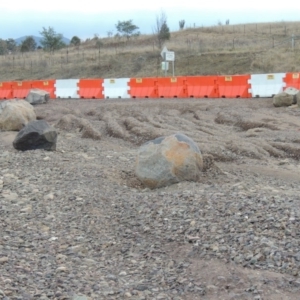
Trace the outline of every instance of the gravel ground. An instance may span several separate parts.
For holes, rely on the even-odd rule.
[[[300,179],[300,110],[293,108],[273,108],[271,99],[208,100],[104,100],[55,100],[48,104],[35,107],[38,118],[47,120],[50,124],[56,126],[59,133],[57,151],[49,152],[40,150],[20,152],[12,148],[12,141],[16,133],[0,131],[0,299],[71,299],[75,300],[98,299],[182,299],[254,299],[299,299],[300,279],[299,183]],[[158,136],[181,131],[194,139],[210,162],[199,182],[184,182],[156,190],[150,190],[142,186],[134,175],[136,151],[141,143]],[[82,137],[87,127],[97,133],[97,139]],[[61,118],[67,115],[74,116],[62,122]]]

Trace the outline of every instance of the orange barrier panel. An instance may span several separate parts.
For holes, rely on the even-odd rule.
[[[91,99],[104,99],[103,86],[104,79],[80,79],[78,84],[79,90],[78,95],[79,93],[80,98]]]
[[[55,93],[55,84],[56,80],[50,79],[52,80],[43,80],[31,81],[31,88],[35,88],[43,90],[49,92],[51,100],[56,98]]]
[[[217,79],[219,97],[222,98],[250,98],[251,94],[249,93],[250,85],[248,82],[252,76],[248,75],[235,75],[233,76],[218,76],[218,81]]]
[[[13,98],[12,89],[12,82],[0,82],[0,100],[5,99],[9,99]]]
[[[157,78],[158,93],[158,97],[161,98],[185,98],[187,97],[186,78],[184,77],[167,77],[165,78]]]
[[[285,84],[286,82],[286,87],[293,87],[297,89],[300,89],[300,73],[286,73],[286,75],[284,79]]]
[[[157,78],[131,78],[129,82],[129,86],[130,88],[129,93],[132,98],[156,98],[158,97],[157,90]]]
[[[27,96],[29,92],[32,87],[32,81],[23,81],[18,82],[12,82],[12,88],[13,98],[18,98],[25,99]]]
[[[219,96],[218,91],[217,80],[217,76],[195,76],[191,77],[186,77],[187,92],[187,96],[191,98],[218,98]]]

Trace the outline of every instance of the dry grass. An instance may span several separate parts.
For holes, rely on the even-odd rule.
[[[300,22],[279,22],[275,23],[247,24],[192,28],[171,33],[171,40],[166,43],[167,48],[176,52],[175,75],[241,74],[247,73],[291,72],[300,70]],[[99,50],[96,45],[96,39],[87,40],[79,48],[71,47],[58,51],[53,55],[40,51],[31,53],[0,56],[0,81],[33,79],[68,78],[106,78],[162,76],[160,50],[156,47],[154,37],[150,35],[143,35],[127,42],[123,39],[109,38],[102,38],[103,47]],[[291,42],[292,33],[299,38],[295,40],[295,47],[292,51]],[[171,75],[171,69],[167,75]]]

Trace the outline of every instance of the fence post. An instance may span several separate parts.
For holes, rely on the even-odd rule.
[[[292,38],[292,49],[294,52],[295,41],[295,37],[293,33]]]

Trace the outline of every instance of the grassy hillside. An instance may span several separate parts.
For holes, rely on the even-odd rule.
[[[300,71],[300,22],[278,22],[276,23],[246,24],[208,27],[190,28],[180,31],[171,33],[171,38],[166,44],[168,50],[175,51],[176,58],[175,65],[175,76],[192,75],[264,73]],[[101,39],[102,45],[100,50],[97,46],[97,38],[87,40],[79,48],[69,47],[52,54],[41,51],[31,53],[0,56],[0,81],[36,79],[65,78],[106,78],[163,76],[161,65],[162,60],[160,55],[161,49],[157,48],[154,35],[143,35],[128,41],[111,37]],[[172,75],[171,63],[168,75]],[[294,44],[292,38],[294,34]]]

